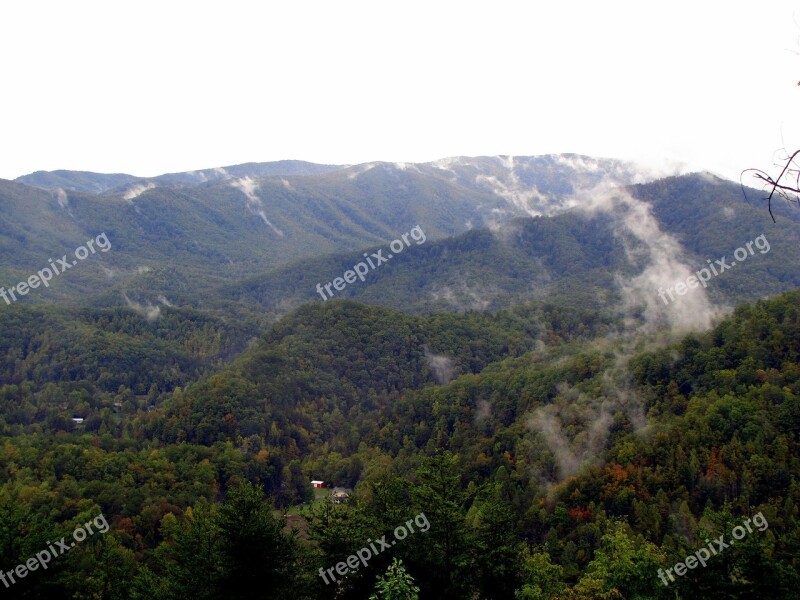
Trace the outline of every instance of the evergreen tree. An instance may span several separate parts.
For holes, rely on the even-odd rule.
[[[295,578],[294,565],[297,553],[296,540],[282,531],[285,521],[274,516],[269,505],[264,502],[262,489],[249,482],[244,482],[230,489],[227,499],[220,509],[217,522],[221,538],[221,565],[223,570],[220,585],[225,597],[237,600],[272,599],[296,598],[293,582]]]

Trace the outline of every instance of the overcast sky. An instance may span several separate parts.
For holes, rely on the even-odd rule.
[[[769,165],[774,151],[783,145],[800,148],[800,43],[800,3],[781,1],[755,3],[727,2],[498,2],[383,1],[353,2],[91,2],[86,1],[2,2],[0,9],[3,86],[0,95],[1,177],[12,178],[37,170],[69,169],[130,173],[143,176],[248,162],[293,159],[345,165],[376,160],[417,162],[458,155],[529,155],[562,152],[628,158],[656,165],[664,160],[685,162],[736,179],[742,167]]]

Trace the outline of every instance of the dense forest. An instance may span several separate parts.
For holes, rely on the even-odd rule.
[[[619,315],[537,303],[497,312],[415,316],[344,300],[304,305],[250,340],[244,328],[185,309],[164,309],[162,317],[150,323],[127,309],[42,309],[19,306],[0,313],[0,366],[5,384],[0,392],[0,566],[6,573],[101,514],[111,524],[107,533],[91,535],[41,570],[23,576],[1,593],[18,598],[368,598],[409,598],[418,587],[420,598],[763,598],[794,598],[798,584],[800,473],[800,292],[739,307],[711,331],[669,341],[662,333],[625,337]],[[757,514],[768,524],[665,586],[658,575]],[[429,524],[343,575],[328,570],[423,513]],[[336,504],[310,486],[312,478],[353,490],[347,504]]]

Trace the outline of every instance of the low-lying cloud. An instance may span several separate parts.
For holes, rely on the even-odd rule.
[[[130,201],[140,196],[147,191],[155,188],[157,186],[153,183],[149,182],[145,184],[135,184],[124,193],[123,197],[126,201]]]
[[[689,332],[709,329],[723,311],[713,306],[703,289],[697,289],[695,295],[682,297],[682,301],[666,305],[657,297],[656,290],[667,282],[685,279],[694,273],[685,260],[683,248],[672,235],[662,229],[649,204],[632,196],[623,188],[608,183],[577,195],[571,200],[572,208],[590,216],[604,215],[610,218],[616,238],[621,241],[626,257],[637,273],[618,272],[616,279],[623,302],[625,328],[608,339],[597,342],[600,350],[606,352],[613,346],[613,355],[609,365],[599,374],[600,390],[596,396],[588,397],[563,384],[559,389],[560,395],[555,401],[534,411],[528,421],[529,429],[540,434],[555,458],[559,480],[575,475],[584,465],[600,463],[614,419],[623,416],[640,436],[648,436],[647,420],[643,403],[630,379],[627,363],[636,353],[665,346]]]
[[[447,356],[434,354],[425,349],[425,356],[427,364],[437,382],[442,385],[449,383],[452,379],[455,372],[455,364],[454,360]]]
[[[274,231],[278,236],[283,237],[284,233],[269,221],[265,213],[262,200],[257,196],[256,191],[259,186],[256,182],[249,177],[244,177],[232,181],[231,185],[242,192],[247,199],[247,208],[251,213],[260,217],[266,225]]]
[[[144,304],[131,300],[126,294],[122,294],[127,306],[143,317],[149,322],[155,321],[160,317],[161,311],[160,306],[155,306],[148,302]]]
[[[617,238],[622,241],[628,258],[634,264],[643,265],[642,271],[634,277],[627,277],[618,273],[617,280],[627,310],[631,311],[637,307],[644,307],[644,332],[651,332],[658,328],[667,326],[673,333],[685,333],[690,331],[708,329],[722,312],[711,304],[704,290],[683,298],[682,302],[669,305],[660,302],[654,291],[667,282],[686,279],[695,272],[683,259],[684,252],[677,240],[670,234],[663,231],[649,204],[632,196],[623,188],[612,188],[606,185],[581,195],[573,201],[575,208],[589,214],[603,213],[611,216]]]

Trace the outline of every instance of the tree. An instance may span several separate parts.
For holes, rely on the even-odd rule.
[[[513,509],[502,493],[499,484],[489,484],[481,495],[480,502],[475,504],[470,512],[472,530],[477,552],[482,558],[478,569],[480,573],[479,584],[481,599],[510,598],[520,583],[517,570],[520,545],[517,538]]]
[[[775,219],[772,209],[772,201],[775,196],[781,197],[788,201],[800,204],[800,163],[796,162],[800,154],[800,149],[795,151],[790,155],[784,149],[785,155],[778,159],[775,165],[779,173],[774,177],[764,170],[757,168],[751,168],[743,170],[740,177],[743,193],[747,196],[743,180],[745,174],[751,174],[760,184],[767,195],[764,199],[767,200],[769,213],[775,223]]]
[[[305,512],[312,537],[322,554],[319,566],[323,568],[336,564],[366,545],[368,540],[377,539],[381,527],[374,518],[364,512],[357,502],[346,505],[336,505],[327,498]],[[336,597],[345,598],[365,598],[371,589],[371,581],[381,568],[380,563],[383,557],[377,555],[372,562],[355,570],[348,572],[346,576],[333,576],[334,581],[324,587],[326,593],[335,593]]]
[[[417,485],[411,490],[416,503],[423,510],[430,522],[430,531],[409,541],[416,546],[414,556],[424,567],[423,572],[431,579],[429,583],[434,596],[442,598],[461,598],[474,575],[470,562],[471,555],[465,522],[467,494],[462,488],[460,475],[457,469],[458,457],[447,451],[422,461],[422,465],[417,471]],[[428,591],[427,583],[424,587]]]
[[[407,573],[403,565],[402,560],[395,558],[384,575],[378,577],[374,593],[370,596],[370,600],[418,600],[418,594],[420,590],[414,583],[413,577]]]
[[[295,577],[293,567],[297,553],[295,538],[283,533],[284,520],[274,516],[271,507],[263,501],[263,489],[249,482],[245,482],[230,490],[226,501],[220,509],[218,522],[221,540],[223,574],[221,584],[227,598],[249,600],[260,598],[268,599],[295,598],[293,584]]]
[[[201,503],[193,509],[187,509],[187,524],[182,528],[178,528],[170,547],[174,562],[172,567],[168,569],[168,584],[175,598],[194,598],[202,600],[215,598],[220,590],[220,580],[222,575],[220,567],[221,559],[221,533],[217,522],[219,517],[215,506]],[[162,528],[175,518],[169,515],[162,522]]]
[[[664,552],[652,543],[646,541],[640,536],[633,537],[628,531],[628,526],[622,522],[616,522],[602,538],[601,547],[596,553],[593,561],[589,563],[587,571],[571,592],[571,598],[590,600],[621,598],[628,600],[649,600],[672,597],[672,593],[658,583],[657,572],[667,561]]]
[[[553,564],[548,553],[544,552],[531,553],[530,549],[525,545],[522,550],[521,558],[524,581],[522,588],[516,591],[514,596],[516,600],[549,600],[562,594],[565,587],[563,580],[564,573],[561,566]]]

